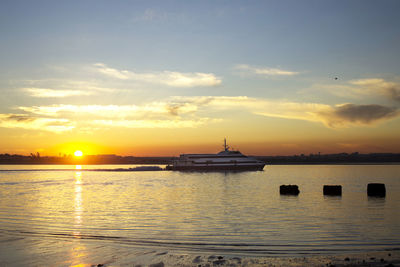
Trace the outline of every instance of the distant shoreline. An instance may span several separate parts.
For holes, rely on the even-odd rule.
[[[42,156],[38,153],[30,156],[4,154],[0,154],[0,165],[105,165],[151,165],[168,165],[178,157],[144,157],[109,155],[88,155],[81,158],[75,157],[71,155],[59,157]],[[346,153],[332,154],[318,154],[283,156],[251,156],[266,163],[268,165],[386,165],[391,164],[395,165],[400,164],[400,153],[380,153],[360,154],[356,152],[350,154]]]
[[[276,165],[400,165],[400,162],[364,162],[366,163],[360,162],[347,162],[349,163],[341,162],[336,162],[338,163],[330,162],[308,163],[269,163],[267,162],[266,166],[271,165],[269,166]],[[157,164],[151,163],[139,163],[141,164],[133,163],[92,163],[88,164],[80,163],[0,163],[0,165],[67,165],[65,166],[74,165],[166,165],[168,164],[160,163],[155,163]]]

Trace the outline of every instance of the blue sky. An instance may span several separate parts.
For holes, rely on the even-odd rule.
[[[308,1],[107,1],[2,1],[1,16],[2,48],[8,52],[3,55],[6,63],[37,65],[37,63],[80,62],[104,61],[119,67],[168,67],[197,69],[201,66],[213,67],[217,69],[244,61],[262,65],[267,62],[272,66],[283,65],[298,69],[314,70],[327,64],[326,71],[340,71],[335,68],[356,72],[362,66],[370,64],[369,69],[360,71],[359,75],[369,71],[373,73],[377,71],[391,72],[397,66],[398,59],[399,25],[398,12],[400,8],[398,1]]]
[[[75,136],[73,141],[90,139],[88,130],[82,131],[84,120],[92,120],[88,106],[97,106],[98,113],[106,112],[111,104],[123,113],[111,118],[96,118],[102,128],[120,130],[124,122],[130,131],[146,128],[146,132],[136,138],[147,136],[155,124],[169,129],[171,120],[177,134],[192,136],[186,142],[195,142],[195,132],[199,130],[211,139],[221,135],[219,128],[229,132],[236,131],[235,125],[252,122],[251,129],[257,132],[257,142],[269,142],[261,137],[265,129],[256,125],[263,122],[278,127],[301,128],[311,132],[323,132],[326,137],[340,135],[343,142],[354,143],[355,137],[367,129],[375,134],[366,137],[365,143],[381,138],[382,144],[376,150],[387,151],[389,146],[385,140],[400,132],[398,113],[400,86],[400,32],[400,1],[0,1],[0,88],[3,96],[0,100],[0,134],[18,136],[34,133],[52,134],[54,146],[66,134]],[[124,113],[139,108],[141,117],[132,119]],[[159,105],[171,111],[172,119],[159,114]],[[232,134],[240,144],[246,141],[238,135]],[[8,146],[9,151],[19,151],[18,145]],[[49,147],[38,145],[37,149],[52,151]],[[70,115],[73,109],[80,110],[81,114]],[[90,131],[94,135],[97,129],[93,124]],[[251,132],[239,132],[244,136],[250,136]],[[289,135],[282,143],[291,143]],[[53,127],[65,123],[68,127]],[[188,133],[186,128],[193,128],[193,133]],[[281,135],[277,129],[272,135]],[[346,128],[338,133],[336,128]],[[204,97],[211,97],[204,104]],[[51,126],[47,132],[45,125]],[[349,116],[356,113],[360,116]]]

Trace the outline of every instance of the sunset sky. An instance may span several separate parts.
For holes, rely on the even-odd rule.
[[[233,148],[250,155],[281,155],[348,152],[400,152],[400,1],[192,1],[2,1],[0,6],[0,153],[23,154],[38,152],[43,155],[71,154],[78,149],[85,154],[111,154],[145,156],[175,156],[181,153],[220,152],[225,136]]]

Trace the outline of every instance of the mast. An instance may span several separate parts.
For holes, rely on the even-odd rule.
[[[229,147],[226,143],[226,138],[224,138],[224,151],[228,151],[229,149]]]

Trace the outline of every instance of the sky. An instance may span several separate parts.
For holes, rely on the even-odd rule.
[[[34,152],[51,156],[70,154],[80,149],[85,154],[111,154],[141,156],[176,156],[182,153],[215,153],[221,150],[224,137],[232,148],[251,155],[291,155],[295,154],[356,152],[365,153],[400,153],[400,1],[371,1],[367,0],[333,1],[168,1],[89,1],[12,1],[2,0],[0,6],[0,153],[29,155]]]

